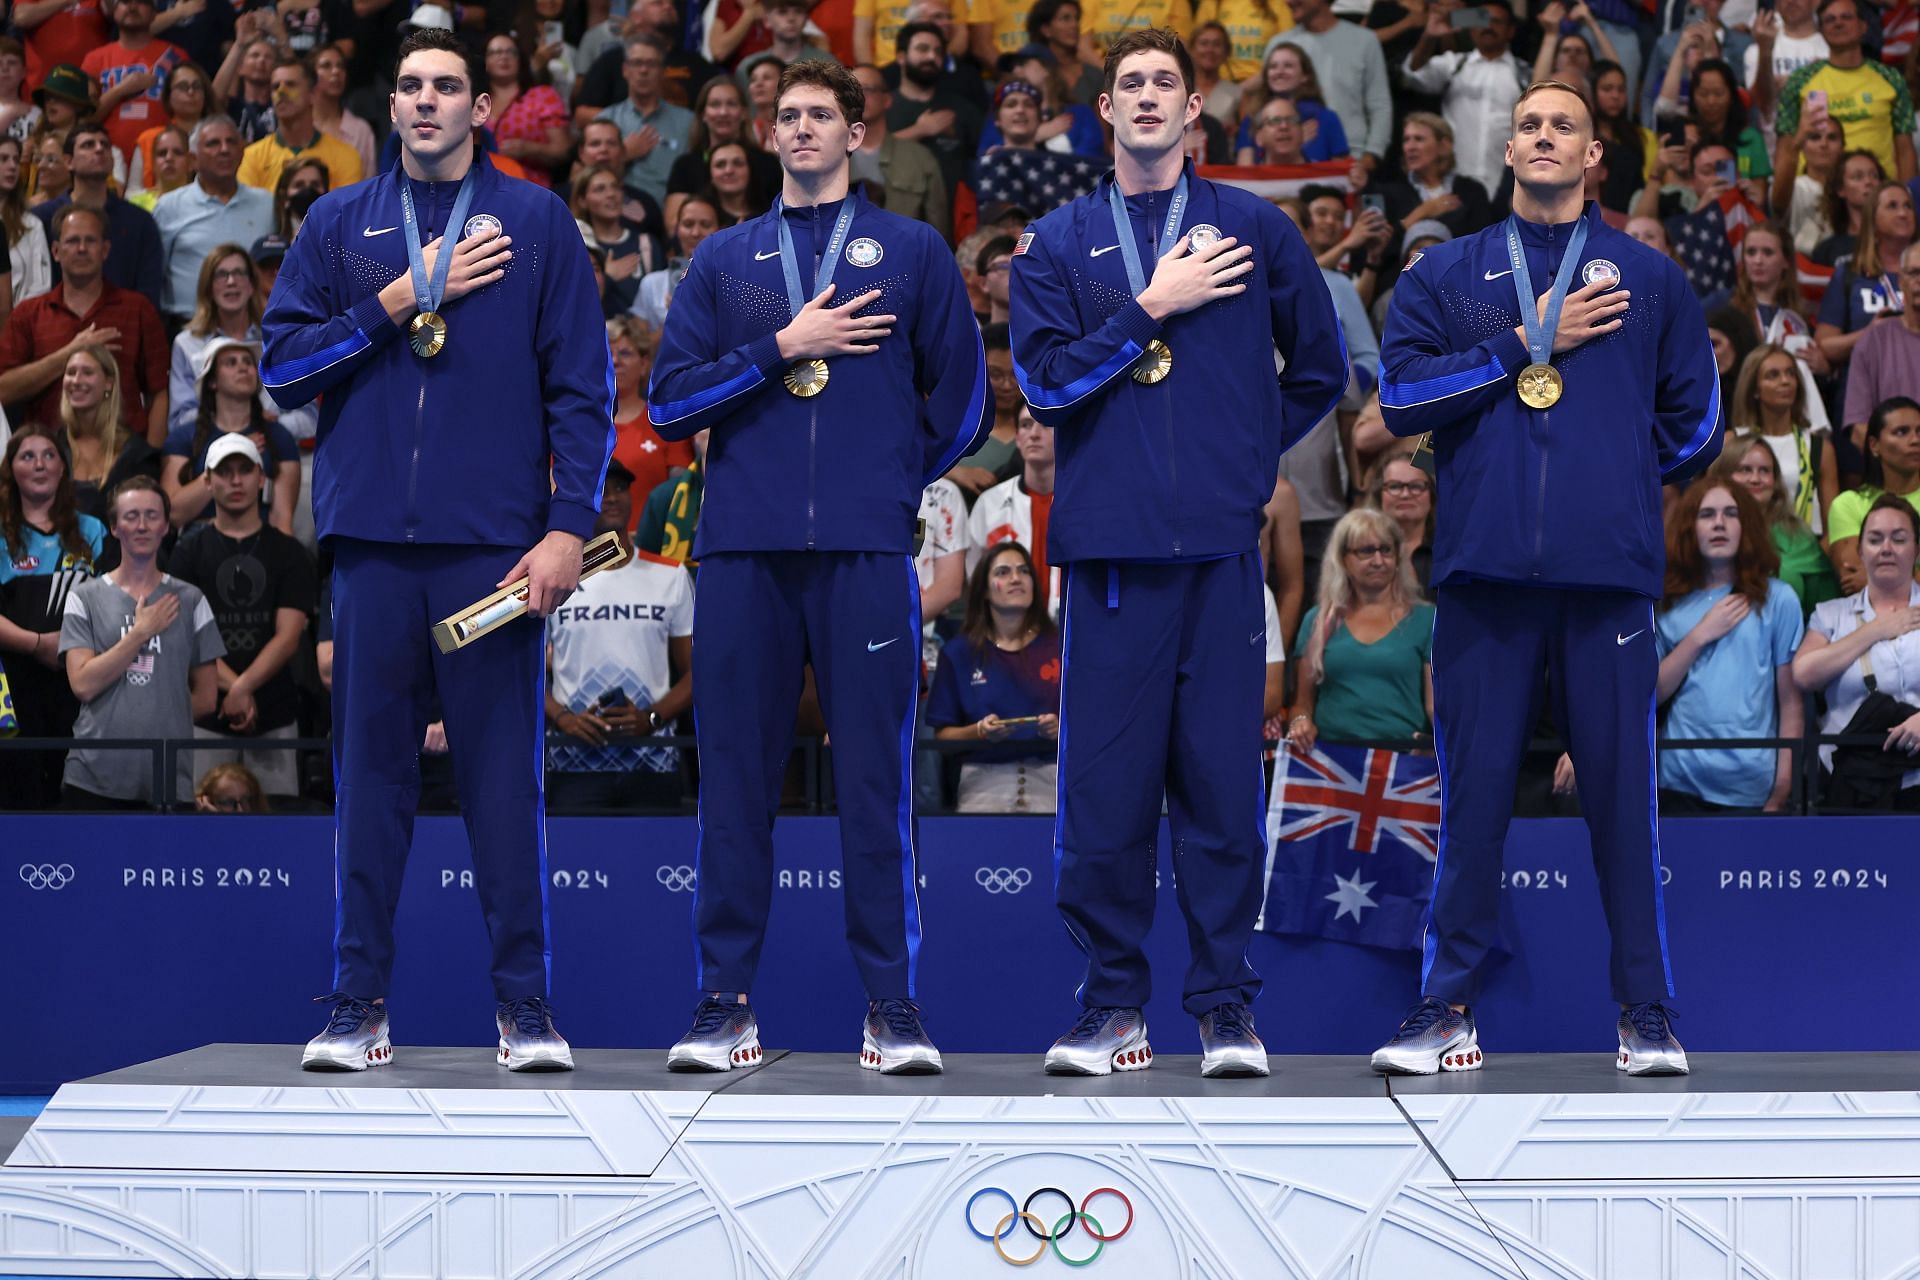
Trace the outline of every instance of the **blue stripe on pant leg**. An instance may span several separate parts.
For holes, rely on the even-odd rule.
[[[1438,947],[1433,916],[1437,891],[1449,844],[1447,822],[1451,807],[1447,797],[1447,754],[1439,710],[1441,679],[1440,663],[1436,660],[1431,662],[1431,677],[1434,688],[1435,711],[1432,717],[1432,724],[1441,794],[1439,829],[1435,867],[1422,943],[1421,994],[1426,995]],[[1437,655],[1439,650],[1437,635],[1440,622],[1447,610],[1436,606],[1434,623],[1435,639],[1430,645],[1430,653]]]
[[[1649,824],[1655,918],[1666,992],[1670,999],[1675,993],[1669,952],[1662,882],[1663,871],[1660,851],[1658,809],[1657,713],[1659,700],[1656,680],[1656,686],[1649,701],[1647,717]],[[1648,601],[1648,629],[1651,633],[1655,626],[1652,601]]]
[[[920,908],[917,889],[917,853],[913,804],[913,773],[914,731],[917,711],[920,661],[916,659],[908,668],[911,685],[904,720],[899,734],[900,754],[900,789],[897,810],[902,859],[903,899],[907,953],[907,996],[915,997],[917,965],[922,935]],[[919,586],[914,557],[904,557],[908,579],[911,623],[909,635],[918,652],[922,637]]]
[[[1076,565],[1071,563],[1066,566],[1062,589],[1062,660],[1059,720],[1056,757],[1056,817],[1053,846],[1054,878],[1054,898],[1058,909],[1067,813],[1068,744],[1067,688],[1071,667],[1071,637],[1073,610],[1072,582]],[[1077,933],[1070,919],[1062,911],[1061,918],[1070,938],[1081,952],[1091,958],[1092,950],[1089,942]],[[1085,978],[1075,991],[1075,1002],[1084,1004],[1087,983]]]

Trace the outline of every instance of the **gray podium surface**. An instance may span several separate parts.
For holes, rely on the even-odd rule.
[[[296,1045],[214,1044],[74,1082],[83,1085],[208,1086],[351,1089],[514,1089],[570,1092],[615,1090],[871,1097],[1169,1097],[1358,1098],[1423,1095],[1828,1092],[1880,1092],[1920,1090],[1920,1053],[1770,1054],[1695,1053],[1689,1076],[1634,1078],[1614,1069],[1612,1054],[1572,1055],[1489,1054],[1483,1070],[1422,1077],[1378,1077],[1361,1056],[1276,1056],[1266,1078],[1203,1079],[1196,1056],[1158,1055],[1150,1069],[1101,1077],[1049,1076],[1041,1070],[1041,1054],[950,1054],[940,1076],[885,1076],[859,1068],[854,1054],[769,1052],[758,1066],[720,1073],[668,1071],[662,1050],[578,1049],[575,1072],[517,1073],[498,1068],[486,1047],[396,1047],[394,1064],[357,1073],[302,1071]]]

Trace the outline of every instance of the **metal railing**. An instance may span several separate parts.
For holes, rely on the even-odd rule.
[[[73,749],[147,752],[151,758],[151,795],[171,797],[181,758],[200,752],[271,752],[330,753],[332,742],[324,738],[194,738],[144,739],[0,738],[0,777],[12,771],[20,753],[66,751]],[[1792,814],[1855,812],[1823,806],[1820,801],[1818,749],[1823,746],[1881,746],[1884,734],[1806,734],[1791,738],[1659,739],[1658,752],[1731,749],[1788,750],[1794,754],[1791,795],[1785,811]],[[781,807],[784,813],[821,814],[835,812],[830,745],[819,737],[795,737],[789,758],[788,781]],[[696,739],[690,735],[659,735],[633,745],[681,748],[678,769],[681,799],[676,807],[588,808],[549,808],[555,814],[640,816],[693,813],[697,786]],[[916,764],[928,757],[936,757],[944,774],[948,762],[1001,744],[961,740],[920,739],[915,742]],[[952,814],[945,779],[936,787],[919,786],[921,816]],[[330,809],[330,766],[316,767],[316,776],[325,783],[304,796],[302,808]],[[1557,739],[1539,738],[1528,743],[1527,758],[1552,760],[1567,748]],[[1403,751],[1432,751],[1431,739],[1369,741],[1351,744]],[[157,811],[193,811],[191,792],[155,805]],[[549,733],[548,746],[580,745],[577,739]],[[1285,744],[1268,740],[1268,752],[1286,751]]]

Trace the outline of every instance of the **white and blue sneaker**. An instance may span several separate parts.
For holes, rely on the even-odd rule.
[[[332,1002],[333,1008],[326,1029],[307,1043],[301,1063],[304,1070],[360,1071],[390,1063],[392,1059],[387,1006],[337,991],[317,998],[315,1002]]]
[[[1689,1074],[1690,1070],[1685,1051],[1674,1036],[1670,1025],[1673,1015],[1659,1000],[1634,1005],[1623,1011],[1617,1025],[1619,1044],[1616,1068],[1632,1076]]]
[[[1147,1036],[1147,1027],[1142,1009],[1135,1007],[1093,1007],[1084,1010],[1072,1028],[1053,1045],[1045,1056],[1045,1072],[1059,1075],[1106,1075],[1116,1071],[1144,1070],[1151,1065],[1153,1055]]]
[[[1266,1051],[1254,1028],[1252,1015],[1245,1005],[1237,1002],[1228,1002],[1215,1006],[1199,1019],[1199,1035],[1203,1051],[1201,1073],[1203,1077],[1254,1076],[1264,1077],[1270,1074]]]
[[[918,1005],[909,999],[886,998],[871,1001],[863,1028],[863,1044],[859,1061],[863,1068],[886,1074],[939,1074],[944,1070],[941,1056],[925,1031]]]
[[[1477,1029],[1471,1011],[1454,1011],[1446,1000],[1428,996],[1411,1009],[1389,1042],[1372,1055],[1371,1068],[1381,1074],[1431,1075],[1441,1071],[1467,1071],[1480,1069],[1484,1059],[1477,1042]]]
[[[496,1013],[496,1024],[499,1035],[496,1063],[514,1071],[571,1071],[574,1067],[569,1043],[555,1029],[550,1005],[544,998],[535,996],[499,1003]]]
[[[743,1001],[721,1000],[709,995],[703,997],[697,1008],[692,1028],[668,1052],[667,1067],[675,1071],[722,1071],[757,1065],[763,1058],[757,1032],[757,1022],[750,1004]]]

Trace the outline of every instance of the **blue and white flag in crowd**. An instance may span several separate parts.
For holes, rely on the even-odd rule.
[[[1268,817],[1265,899],[1255,927],[1267,933],[1315,936],[1391,949],[1420,949],[1438,849],[1441,812],[1438,770],[1433,757],[1322,741],[1307,756],[1284,748],[1277,757]]]

